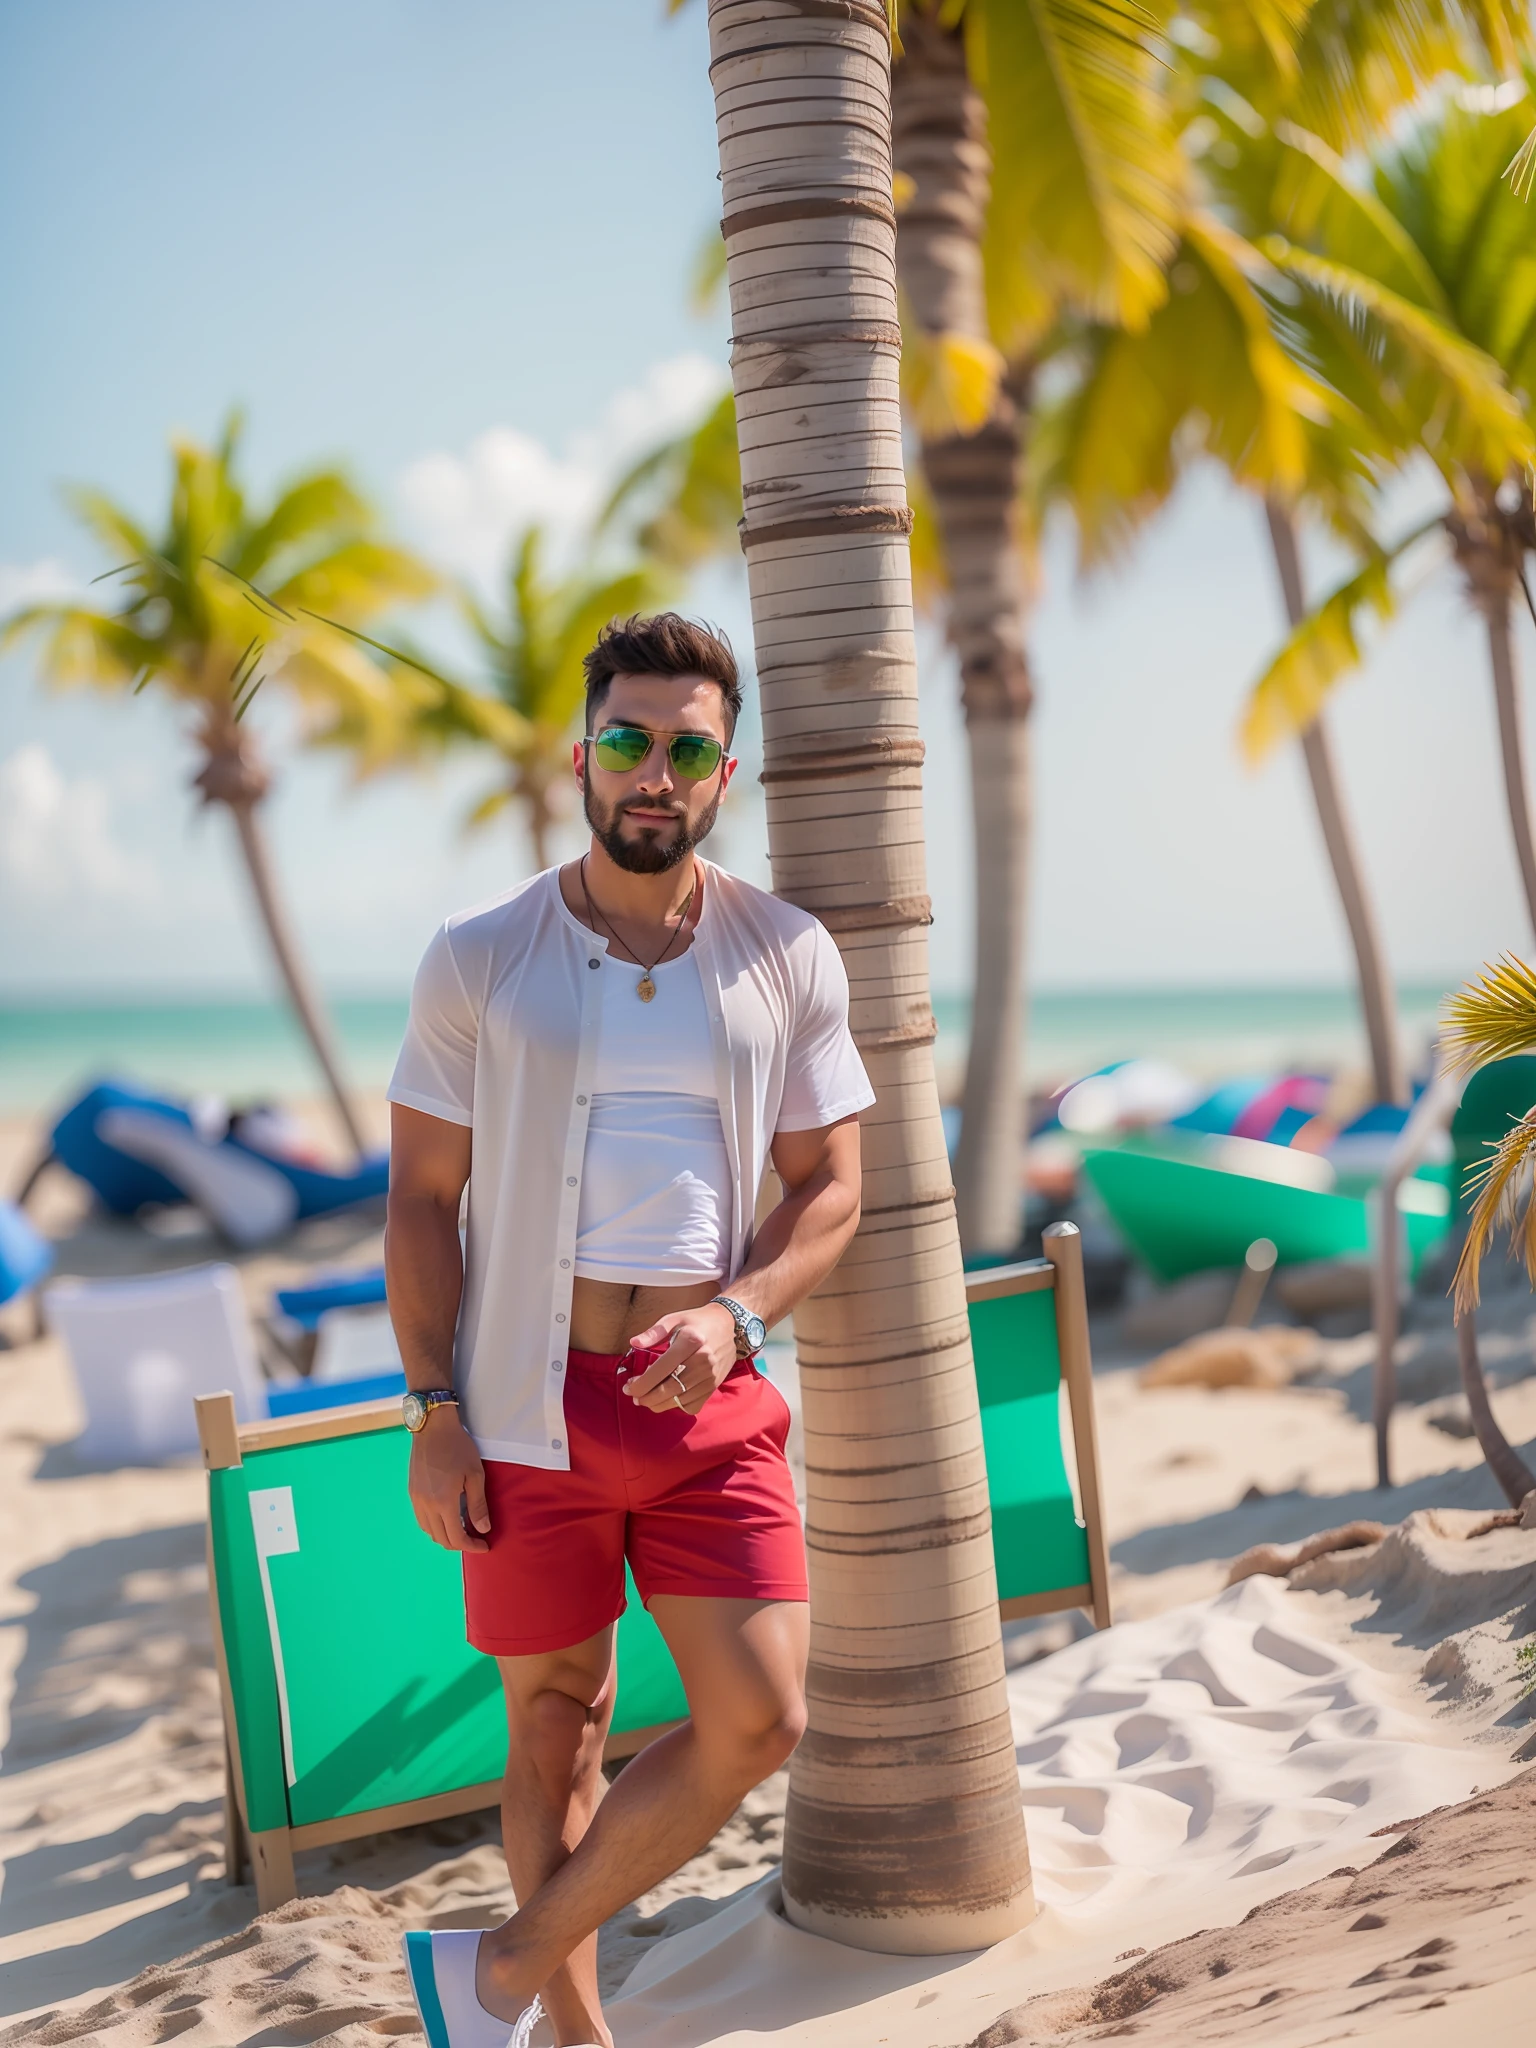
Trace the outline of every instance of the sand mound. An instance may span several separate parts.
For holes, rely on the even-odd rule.
[[[1146,1954],[1087,1990],[1044,1996],[1006,2010],[979,2032],[967,2048],[1006,2048],[1006,2043],[1066,2045],[1132,2031],[1148,2046],[1229,2040],[1247,2023],[1280,2030],[1293,2048],[1387,2027],[1398,2040],[1426,2040],[1430,2035],[1398,2031],[1409,2014],[1444,2011],[1445,2039],[1458,2038],[1474,2015],[1461,2009],[1466,1996],[1504,1986],[1509,1996],[1476,1999],[1481,2038],[1488,2043],[1527,2041],[1536,2027],[1530,1964],[1536,1957],[1536,1870],[1529,1851],[1536,1827],[1536,1771],[1493,1792],[1417,1821],[1362,1870],[1344,1869],[1256,1908],[1236,1927],[1204,1931]]]
[[[1316,1363],[1322,1351],[1314,1332],[1277,1325],[1256,1328],[1226,1327],[1205,1332],[1161,1354],[1141,1372],[1141,1386],[1151,1389],[1196,1386],[1218,1389],[1233,1387],[1279,1388],[1288,1384],[1294,1376]]]

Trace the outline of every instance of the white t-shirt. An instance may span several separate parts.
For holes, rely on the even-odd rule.
[[[697,958],[690,943],[687,951],[650,969],[656,995],[648,1004],[637,998],[642,969],[609,953],[599,974],[602,1008],[583,1164],[574,1270],[577,1277],[633,1285],[685,1285],[723,1281],[730,1253],[731,1169],[720,1121],[713,1047]]]
[[[602,1010],[601,971],[608,944],[570,914],[551,868],[495,901],[451,917],[429,945],[416,978],[406,1037],[388,1093],[391,1100],[473,1130],[464,1287],[457,1331],[454,1378],[465,1422],[485,1459],[568,1470],[563,1397],[582,1172]],[[692,947],[709,1020],[720,1121],[731,1172],[730,1276],[740,1271],[749,1247],[757,1191],[775,1133],[822,1128],[870,1106],[875,1098],[848,1027],[848,982],[836,944],[811,915],[700,860],[705,893]]]

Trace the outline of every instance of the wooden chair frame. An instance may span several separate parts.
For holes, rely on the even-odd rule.
[[[1043,1234],[1044,1257],[967,1274],[967,1306],[1032,1291],[1053,1292],[1059,1359],[1071,1417],[1078,1497],[1086,1532],[1090,1577],[1088,1583],[1000,1601],[1004,1621],[1081,1608],[1089,1613],[1097,1629],[1111,1626],[1112,1615],[1092,1377],[1091,1351],[1080,1234],[1075,1224],[1064,1222],[1048,1226]]]
[[[1040,1290],[1053,1290],[1060,1361],[1071,1411],[1079,1497],[1087,1532],[1091,1582],[999,1603],[1004,1620],[1083,1607],[1100,1627],[1109,1626],[1110,1608],[1080,1240],[1074,1226],[1065,1223],[1046,1230],[1044,1259],[986,1270],[967,1277],[967,1303]],[[237,1723],[219,1612],[210,1520],[207,1548],[209,1594],[225,1731],[226,1881],[239,1885],[249,1867],[255,1882],[259,1911],[266,1912],[296,1896],[295,1852],[357,1839],[388,1829],[478,1811],[500,1803],[500,1779],[326,1820],[255,1831],[249,1827]],[[241,1465],[246,1454],[402,1426],[396,1399],[240,1424],[232,1394],[199,1397],[195,1404],[204,1467],[211,1472]],[[628,1758],[675,1722],[609,1736],[604,1762]]]

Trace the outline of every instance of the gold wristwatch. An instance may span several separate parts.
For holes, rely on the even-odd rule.
[[[434,1407],[447,1404],[458,1405],[458,1396],[450,1389],[435,1389],[422,1392],[410,1391],[402,1397],[402,1418],[407,1429],[413,1434],[418,1433],[425,1425]]]

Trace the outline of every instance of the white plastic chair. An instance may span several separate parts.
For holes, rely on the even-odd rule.
[[[310,1377],[312,1383],[343,1385],[351,1381],[404,1370],[387,1306],[341,1307],[324,1312],[318,1320],[316,1352]]]
[[[71,1448],[84,1460],[97,1463],[147,1462],[199,1448],[193,1397],[229,1390],[241,1421],[266,1417],[266,1397],[238,1277],[232,1265],[218,1264],[140,1279],[106,1282],[62,1281],[44,1294],[45,1318],[63,1340],[86,1413],[85,1428]]]

